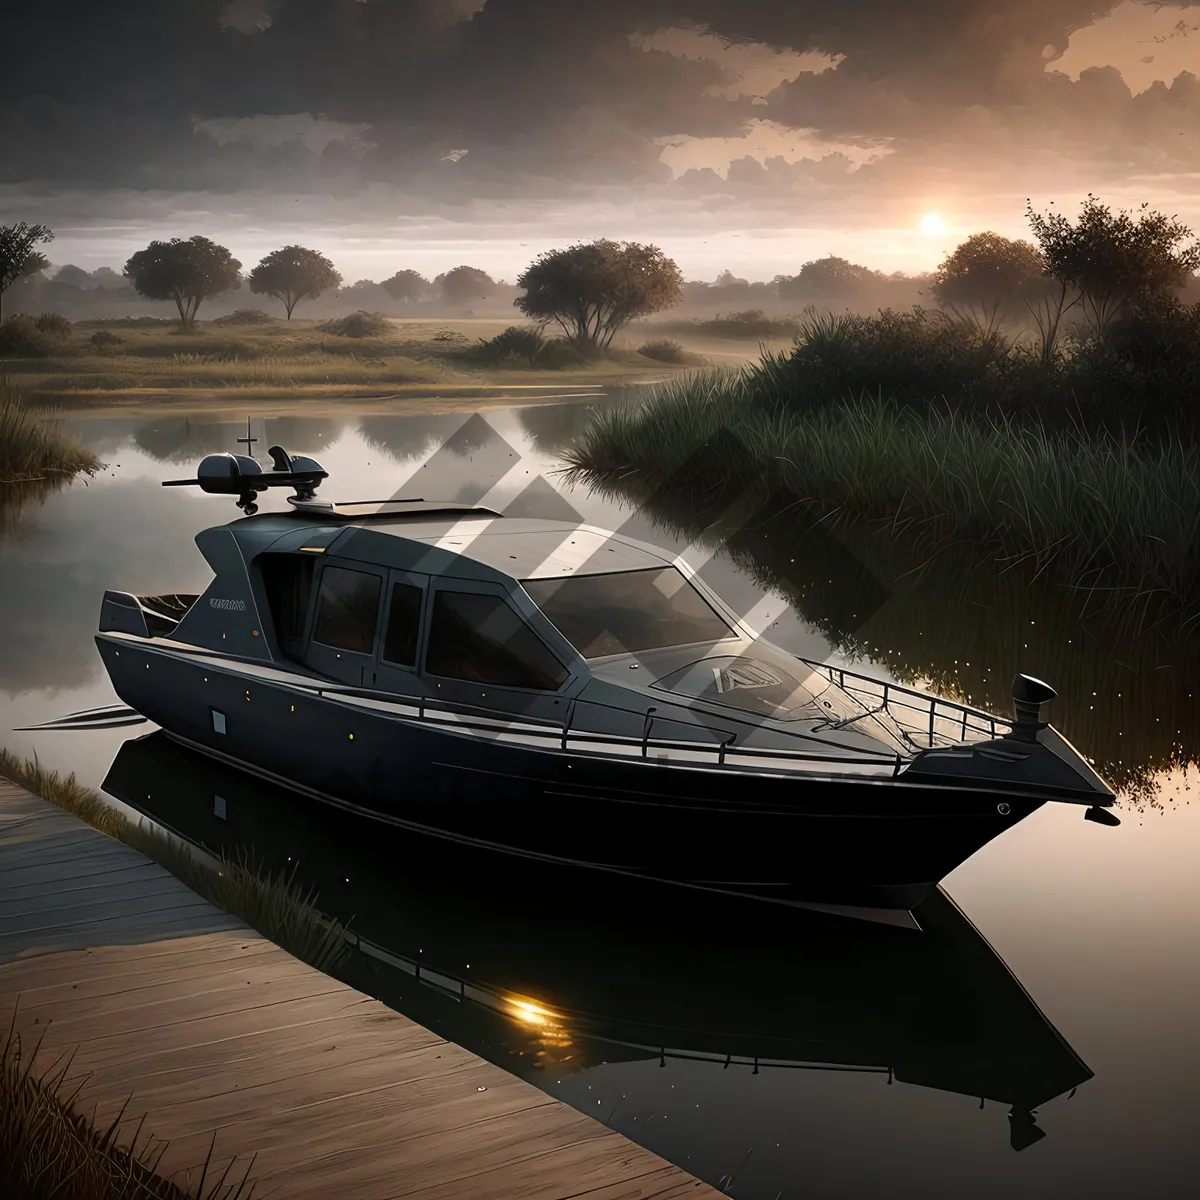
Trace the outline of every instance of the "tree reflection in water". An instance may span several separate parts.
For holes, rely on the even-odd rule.
[[[1200,677],[1200,633],[1179,614],[1155,614],[1147,604],[1122,603],[1041,580],[1027,564],[1001,565],[963,545],[935,553],[925,552],[911,531],[817,521],[796,495],[776,495],[743,520],[721,523],[722,504],[675,489],[633,498],[648,521],[669,536],[723,551],[763,589],[778,592],[848,660],[877,664],[894,677],[1005,715],[1010,710],[1012,676],[1021,671],[1049,681],[1060,695],[1050,708],[1050,720],[1134,806],[1156,805],[1157,780],[1166,769],[1200,763],[1200,706],[1195,695]],[[620,483],[604,487],[605,494],[620,494]]]

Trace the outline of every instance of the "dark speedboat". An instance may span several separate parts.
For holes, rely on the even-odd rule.
[[[394,824],[492,850],[782,901],[909,911],[967,856],[1050,800],[1084,805],[1090,818],[1112,825],[1112,791],[1042,716],[1054,690],[1027,675],[1016,679],[1014,721],[831,664],[795,658],[762,640],[672,553],[586,525],[504,517],[484,508],[415,499],[334,505],[315,498],[325,473],[318,463],[272,446],[272,472],[248,456],[210,455],[189,484],[237,498],[247,517],[200,533],[195,541],[215,574],[203,596],[142,597],[106,591],[96,641],[118,697],[182,743],[331,803],[364,810]],[[292,486],[291,512],[255,515],[261,490]]]
[[[161,731],[122,744],[102,788],[185,841],[234,860],[248,852],[263,871],[290,874],[326,914],[348,923],[361,953],[340,967],[356,984],[462,1045],[484,1046],[509,1069],[537,1080],[540,1070],[561,1074],[599,1063],[635,1060],[686,1061],[719,1077],[724,1070],[874,1072],[905,1084],[991,1101],[1010,1109],[1012,1142],[1018,1149],[1041,1134],[1031,1114],[1093,1075],[970,921],[939,888],[916,908],[921,934],[622,878],[616,883],[551,864],[530,863],[513,873],[502,856],[372,824],[176,746]]]

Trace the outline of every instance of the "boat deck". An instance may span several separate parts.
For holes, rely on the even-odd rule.
[[[241,922],[210,905],[155,862],[0,778],[0,1018],[6,1030],[13,1016],[26,1047],[44,1036],[37,1062],[47,1069],[60,1055],[76,1051],[67,1081],[91,1075],[76,1106],[104,1128],[129,1099],[121,1129],[126,1144],[143,1115],[146,1132],[169,1144],[159,1171],[194,1186],[215,1133],[214,1167],[238,1160],[238,1178],[254,1155],[255,1196],[378,1199],[402,1196],[614,1200],[717,1197],[718,1192],[588,1117],[349,987],[298,961]]]

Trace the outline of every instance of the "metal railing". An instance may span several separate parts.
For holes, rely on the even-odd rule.
[[[908,687],[845,668],[809,659],[800,659],[868,708],[868,712],[835,724],[850,725],[868,715],[882,712],[890,716],[906,741],[918,749],[948,746],[1001,737],[1012,729],[1013,722],[961,703],[930,695]]]
[[[417,697],[382,700],[377,692],[345,687],[316,689],[316,694],[356,697],[408,710],[404,716],[464,733],[484,733],[507,740],[537,739],[558,749],[584,755],[603,756],[606,748],[624,755],[646,759],[672,753],[699,757],[712,765],[736,768],[756,763],[763,769],[786,770],[788,765],[803,764],[809,768],[820,765],[884,769],[896,776],[908,760],[902,755],[889,751],[829,752],[829,740],[796,732],[787,735],[812,747],[776,747],[735,744],[739,731],[718,730],[697,723],[696,731],[711,737],[681,740],[653,737],[657,706],[650,706],[643,714],[643,729],[640,736],[571,728],[578,701],[569,700],[566,717],[561,723],[520,714],[507,719],[493,710],[451,701]],[[589,707],[606,709],[626,717],[636,715],[630,710],[596,701],[584,701]],[[756,727],[737,721],[749,734]]]

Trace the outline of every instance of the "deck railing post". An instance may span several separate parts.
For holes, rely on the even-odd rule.
[[[648,747],[650,731],[653,719],[653,715],[656,711],[656,706],[651,706],[646,710],[642,742],[642,758],[648,757]]]
[[[560,747],[564,752],[567,746],[568,732],[573,718],[575,707],[575,700],[571,699],[568,704],[566,715],[562,728],[561,741]]]

